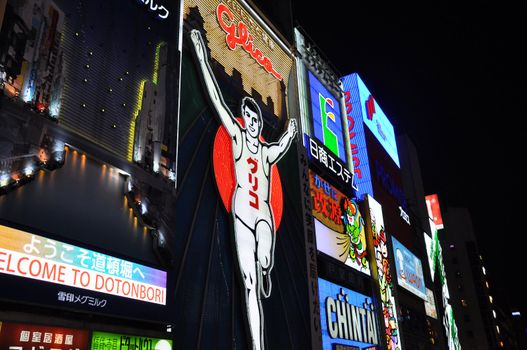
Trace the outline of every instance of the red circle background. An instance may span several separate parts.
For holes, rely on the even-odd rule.
[[[223,203],[227,211],[231,212],[232,201],[235,185],[234,164],[232,148],[232,141],[224,126],[222,124],[218,129],[215,137],[213,149],[213,166],[216,183]],[[272,209],[275,232],[275,234],[280,225],[283,212],[283,195],[281,181],[277,166],[274,164],[271,169],[271,177],[270,204]],[[243,126],[243,119],[237,118],[237,119]]]

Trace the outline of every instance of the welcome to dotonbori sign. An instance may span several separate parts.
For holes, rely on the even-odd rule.
[[[0,274],[4,274],[63,285],[162,305],[166,305],[166,272],[58,241],[5,226],[0,225]]]

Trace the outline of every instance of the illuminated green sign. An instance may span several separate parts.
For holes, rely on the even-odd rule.
[[[92,334],[91,350],[172,350],[172,340],[154,338],[142,336],[128,335],[100,332],[94,331]]]

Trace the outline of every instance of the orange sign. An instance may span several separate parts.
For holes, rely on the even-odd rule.
[[[335,231],[342,233],[344,229],[342,218],[343,213],[342,212],[340,203],[345,196],[321,177],[310,170],[309,172],[312,203],[312,215],[325,225]]]
[[[425,198],[428,211],[429,217],[433,219],[435,225],[436,225],[437,229],[442,229],[444,228],[443,221],[441,213],[441,211],[437,194],[433,194],[431,195],[427,195]]]

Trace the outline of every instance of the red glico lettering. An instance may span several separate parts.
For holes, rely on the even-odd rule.
[[[282,76],[275,70],[272,63],[269,58],[264,55],[260,49],[252,47],[254,38],[248,31],[247,27],[243,21],[239,21],[236,26],[234,22],[234,15],[226,5],[221,2],[217,7],[217,19],[222,29],[227,33],[226,38],[227,45],[231,50],[235,50],[238,45],[244,48],[245,51],[249,53],[258,64],[264,68],[267,72],[271,74],[279,80],[282,80]],[[231,24],[226,24],[225,17]]]

